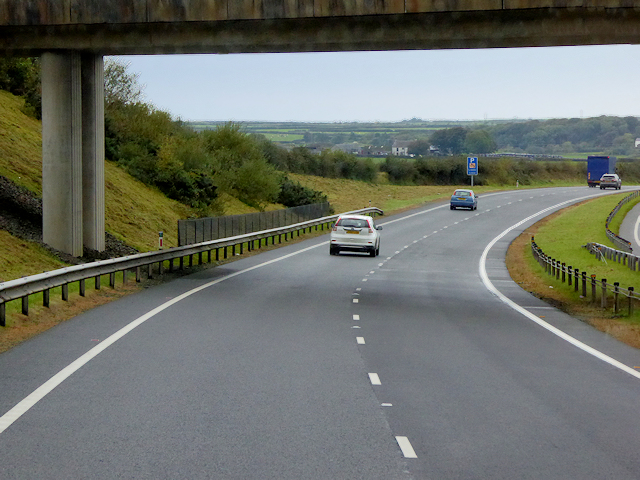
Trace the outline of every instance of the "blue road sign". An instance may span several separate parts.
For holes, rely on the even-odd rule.
[[[467,174],[470,175],[478,175],[478,158],[476,157],[468,157],[467,160]]]

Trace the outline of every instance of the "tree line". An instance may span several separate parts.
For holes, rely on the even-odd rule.
[[[501,142],[509,141],[521,146],[533,141],[543,143],[550,138],[580,143],[586,135],[594,145],[606,138],[614,144],[618,137],[640,136],[640,126],[635,118],[600,117],[583,121],[538,121],[496,125],[485,129],[469,127],[456,127],[441,129],[411,143],[410,151],[419,155],[414,159],[390,157],[379,163],[339,151],[327,149],[316,155],[303,146],[287,149],[275,144],[262,135],[248,134],[236,123],[219,124],[215,129],[197,132],[180,120],[144,101],[144,94],[137,75],[128,71],[128,65],[115,60],[105,59],[105,152],[107,160],[115,162],[140,181],[157,188],[169,197],[199,209],[202,215],[220,211],[219,199],[222,193],[233,196],[260,210],[270,203],[279,203],[288,207],[325,201],[327,196],[293,182],[287,174],[294,173],[374,182],[382,180],[405,185],[436,184],[460,185],[467,182],[465,154],[494,152]],[[576,179],[585,177],[584,162],[545,162],[502,158],[482,161],[476,184],[522,184],[557,178]],[[0,88],[25,97],[25,113],[40,118],[40,73],[37,59],[2,59],[0,63]],[[620,164],[619,169],[634,178],[640,176],[634,164]],[[432,145],[437,145],[447,157],[428,156]]]

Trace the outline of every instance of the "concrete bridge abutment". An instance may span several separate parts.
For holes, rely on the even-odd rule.
[[[43,220],[43,241],[52,247],[75,256],[83,255],[83,245],[100,252],[104,249],[104,88],[102,56],[71,51],[44,52],[41,57],[42,83]]]

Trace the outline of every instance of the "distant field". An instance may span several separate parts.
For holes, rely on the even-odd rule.
[[[264,135],[269,141],[276,142],[291,142],[303,139],[305,137],[301,134],[281,133],[269,133]]]

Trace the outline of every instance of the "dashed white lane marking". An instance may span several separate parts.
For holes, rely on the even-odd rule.
[[[356,292],[357,290],[358,292],[362,290],[362,289],[363,288],[360,287],[356,288]]]
[[[366,344],[365,343],[365,341],[364,337],[356,337],[357,343],[357,344],[362,345]]]
[[[373,274],[376,272],[374,271],[370,271],[369,274]]]
[[[390,403],[381,403],[381,406],[384,407],[390,407],[393,405]]]
[[[380,267],[384,265],[384,263],[379,263],[378,266],[380,266]]]
[[[381,385],[381,382],[379,377],[377,373],[369,373],[368,376],[369,374],[370,381],[372,385]]]
[[[405,458],[418,458],[410,442],[406,436],[395,436],[397,442]]]
[[[353,314],[353,319],[354,321],[358,321],[360,320],[360,316],[357,314]]]
[[[361,327],[359,326],[353,326],[350,328],[355,329],[361,329]]]
[[[396,250],[395,254],[399,254],[401,252],[397,251]]]
[[[365,282],[368,280],[365,278],[363,278],[362,281]]]
[[[356,297],[355,299],[354,297],[353,302],[355,304],[359,303],[359,301]]]
[[[568,204],[599,196],[601,195],[595,194],[576,198],[562,202],[542,210],[524,219],[508,228],[492,240],[485,248],[481,256],[479,264],[479,274],[486,288],[504,303],[545,329],[576,347],[597,358],[639,379],[640,379],[640,373],[603,353],[589,346],[548,323],[527,310],[513,301],[497,290],[489,278],[486,269],[486,261],[489,252],[497,242],[510,232],[527,222],[545,213]]]

